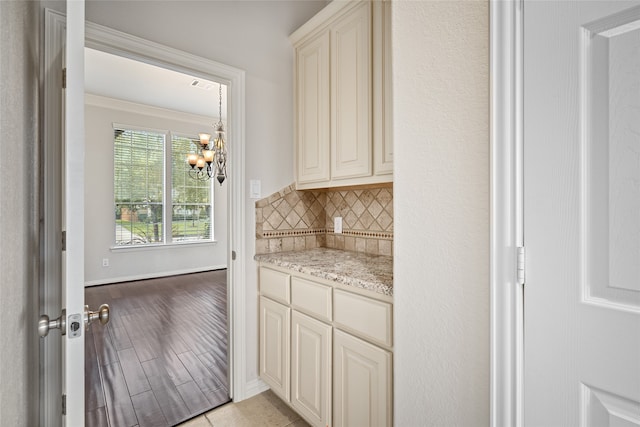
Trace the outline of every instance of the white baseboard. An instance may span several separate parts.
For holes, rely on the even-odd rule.
[[[253,380],[246,383],[245,388],[245,399],[250,398],[267,390],[271,388],[260,379],[257,378]]]
[[[109,284],[150,279],[162,277],[166,277],[187,274],[196,273],[215,270],[226,269],[227,265],[221,265],[217,266],[210,266],[198,268],[173,271],[165,272],[151,273],[131,276],[113,277],[85,282],[85,287],[95,286]]]

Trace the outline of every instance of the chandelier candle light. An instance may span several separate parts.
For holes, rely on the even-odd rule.
[[[227,159],[226,144],[222,119],[222,85],[219,85],[219,121],[214,125],[216,137],[211,141],[211,135],[206,133],[199,133],[201,154],[189,153],[187,156],[187,161],[191,168],[188,172],[192,178],[200,180],[207,180],[214,176],[221,185],[226,178],[226,163]]]

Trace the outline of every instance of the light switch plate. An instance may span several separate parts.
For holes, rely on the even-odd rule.
[[[261,197],[261,181],[259,180],[250,180],[250,198],[253,199],[260,199]]]
[[[343,232],[342,221],[342,217],[334,217],[334,233],[339,234],[340,234]]]

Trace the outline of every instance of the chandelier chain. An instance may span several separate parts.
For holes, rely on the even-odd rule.
[[[220,83],[219,88],[219,122],[222,123],[222,86]]]

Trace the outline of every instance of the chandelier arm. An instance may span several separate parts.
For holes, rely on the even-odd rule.
[[[206,180],[210,179],[210,175],[209,177],[208,174],[204,169],[200,170],[200,169],[193,168],[189,170],[189,175],[192,179],[199,180]]]

